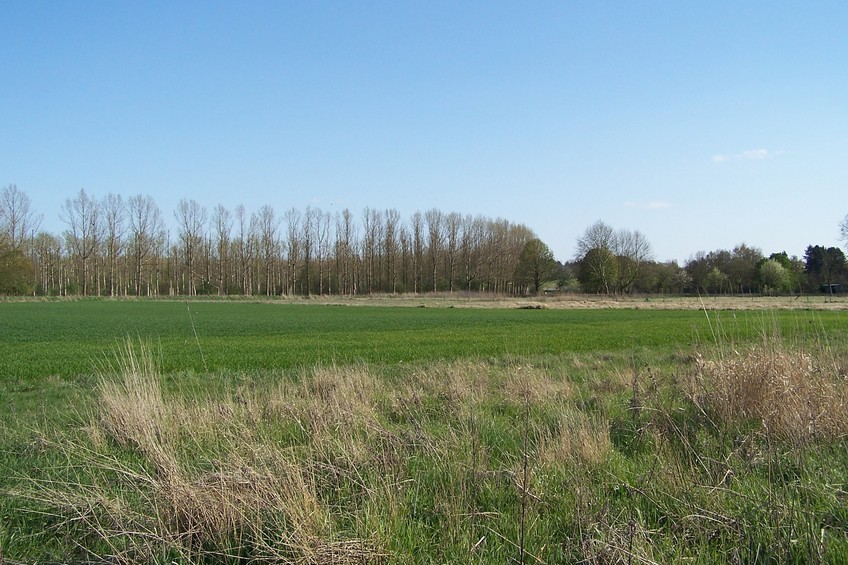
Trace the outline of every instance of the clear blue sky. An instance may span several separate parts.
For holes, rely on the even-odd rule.
[[[60,205],[83,188],[93,196],[151,194],[170,221],[179,198],[191,198],[208,207],[245,205],[249,212],[269,203],[278,212],[315,205],[326,211],[397,208],[404,217],[430,208],[503,218],[531,226],[561,260],[573,259],[576,237],[595,220],[645,233],[659,258],[684,260],[697,251],[730,248],[739,243],[800,255],[808,244],[838,245],[838,224],[848,211],[848,2],[655,2],[333,1],[170,2],[4,0],[0,22],[0,186],[15,184],[30,196],[47,230],[61,233]]]

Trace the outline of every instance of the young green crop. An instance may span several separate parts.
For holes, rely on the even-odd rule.
[[[253,372],[329,363],[369,362],[387,365],[467,358],[500,358],[506,356],[551,356],[587,352],[624,352],[658,348],[669,351],[712,340],[718,326],[734,340],[755,337],[763,326],[763,313],[714,314],[711,324],[702,311],[636,310],[548,310],[356,307],[267,303],[91,300],[48,303],[0,303],[0,363],[5,381],[57,376],[69,378],[87,374],[126,336],[154,342],[159,349],[165,373],[220,371]],[[785,312],[771,315],[778,324],[790,332],[795,325],[812,323],[825,334],[839,330],[845,315],[838,312]]]

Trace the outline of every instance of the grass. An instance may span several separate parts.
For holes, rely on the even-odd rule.
[[[25,326],[30,330],[42,315],[69,334],[76,316],[76,336],[40,354],[61,356],[64,347],[88,351],[88,368],[56,374],[21,373],[3,383],[5,413],[1,434],[0,558],[13,561],[219,562],[350,563],[495,563],[842,562],[848,560],[848,469],[844,321],[839,313],[712,314],[708,320],[703,312],[547,311],[371,308],[189,303],[198,339],[189,328],[185,303],[103,302],[17,305],[68,307],[54,317],[37,309]],[[338,343],[336,354],[310,358],[293,344]],[[176,365],[179,338],[186,358],[202,347],[206,364]],[[265,347],[280,357],[268,368],[252,356]],[[23,350],[35,344],[7,327],[1,330]],[[448,337],[460,342],[437,352]],[[20,386],[34,387],[29,393],[9,391]]]
[[[712,339],[704,313],[694,310],[553,310],[350,307],[336,305],[278,304],[231,302],[126,301],[90,300],[86,301],[0,303],[0,356],[5,378],[25,381],[50,376],[73,379],[91,374],[92,363],[101,361],[105,353],[126,336],[155,342],[161,354],[162,369],[166,372],[264,371],[320,364],[362,362],[388,365],[479,357],[559,355],[563,353],[620,352],[642,348],[672,350]],[[785,330],[799,324],[813,323],[829,334],[843,327],[844,312],[780,312],[772,314],[726,312],[724,327],[738,338],[749,339],[761,331],[764,316],[773,316]]]

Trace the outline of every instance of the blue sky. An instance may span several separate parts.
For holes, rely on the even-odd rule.
[[[150,194],[170,220],[179,198],[194,199],[207,207],[244,205],[251,212],[268,203],[278,212],[315,205],[326,211],[397,208],[404,217],[430,208],[503,218],[531,226],[561,260],[573,259],[576,239],[595,220],[645,233],[659,258],[684,260],[697,251],[730,248],[739,243],[801,255],[808,244],[838,245],[838,224],[848,211],[848,2],[438,2],[155,2],[6,0],[0,17],[0,186],[14,184],[30,196],[47,230],[61,233],[60,204],[83,188],[93,196]]]

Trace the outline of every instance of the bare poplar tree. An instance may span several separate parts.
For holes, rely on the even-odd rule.
[[[443,239],[442,227],[443,221],[443,216],[442,212],[434,208],[425,212],[425,221],[427,226],[428,240],[427,242],[430,261],[430,270],[432,277],[432,287],[434,294],[438,289],[438,271],[439,261]]]
[[[9,184],[0,193],[0,242],[7,241],[10,247],[17,250],[22,250],[28,239],[32,239],[40,224],[41,218],[32,211],[30,198],[14,184]]]
[[[100,207],[97,201],[89,196],[83,188],[74,199],[67,199],[62,207],[61,218],[68,226],[65,235],[66,244],[79,264],[81,275],[79,282],[84,296],[89,295],[91,279],[92,267],[95,263],[96,253],[101,243],[103,230],[100,218]]]
[[[319,296],[325,295],[325,263],[330,252],[329,248],[330,230],[330,217],[329,213],[324,213],[318,210],[316,221],[317,246],[316,250],[319,282],[318,290]]]
[[[406,225],[401,225],[400,229],[399,238],[400,268],[399,266],[401,281],[405,292],[409,292],[410,282],[412,275],[412,242],[409,230]]]
[[[32,249],[36,271],[37,281],[36,291],[45,294],[62,294],[63,268],[62,270],[63,252],[62,242],[59,237],[42,231],[37,234],[33,240]]]
[[[379,211],[366,207],[363,213],[363,256],[365,271],[365,282],[367,291],[369,295],[373,293],[375,285],[375,280],[380,271],[379,260],[381,256],[380,248],[381,244],[382,224],[382,217]]]
[[[207,221],[207,210],[194,200],[181,199],[174,214],[178,223],[180,244],[185,264],[186,283],[184,287],[190,297],[197,295],[196,272],[196,266],[197,257],[203,244]]]
[[[449,292],[454,293],[455,264],[459,242],[459,235],[462,222],[462,218],[460,214],[453,212],[444,217],[446,244],[447,245],[445,261],[445,276],[448,282]]]
[[[126,210],[122,196],[110,193],[103,199],[102,205],[105,233],[105,243],[108,267],[109,291],[110,296],[117,296],[119,292],[118,277],[118,262],[123,252],[124,240],[126,233]]]
[[[264,292],[267,297],[275,294],[276,280],[274,275],[279,246],[278,234],[279,230],[279,221],[276,217],[273,208],[269,205],[263,205],[255,216],[255,222],[263,271]]]
[[[216,284],[219,296],[226,294],[229,281],[228,273],[229,263],[231,233],[233,224],[232,215],[223,205],[219,204],[214,208],[212,216],[212,225],[215,237],[216,279]]]
[[[489,235],[487,240],[488,246],[488,289],[494,294],[502,292],[506,289],[507,280],[506,273],[508,261],[509,227],[509,222],[502,219],[499,219],[488,222]]]
[[[356,291],[353,278],[354,276],[354,251],[356,244],[356,228],[354,223],[353,216],[349,209],[345,208],[337,218],[336,223],[336,260],[338,264],[337,272],[339,277],[339,292],[346,295],[354,295]]]
[[[158,284],[154,284],[154,279],[150,272],[151,268],[159,259],[157,252],[161,246],[164,239],[164,227],[161,212],[154,200],[148,195],[138,195],[128,198],[127,209],[129,220],[129,250],[133,266],[134,291],[137,296],[158,293]]]
[[[412,232],[413,277],[413,290],[416,294],[422,289],[422,268],[424,251],[423,218],[420,212],[416,211],[413,215],[411,220]]]
[[[386,275],[386,290],[393,294],[397,292],[398,267],[397,265],[398,261],[397,257],[399,244],[398,239],[401,220],[400,213],[395,209],[387,209],[384,214],[385,219],[383,248],[385,253]]]
[[[480,217],[475,218],[468,214],[462,221],[460,243],[460,254],[464,275],[464,282],[465,290],[470,291],[472,282],[478,279],[481,261],[485,223],[484,219]]]
[[[237,240],[234,246],[236,251],[239,271],[239,283],[244,294],[247,295],[252,295],[253,249],[250,228],[246,215],[246,211],[244,206],[240,204],[235,208],[235,219],[237,227]]]
[[[284,213],[284,220],[286,224],[287,244],[287,268],[288,290],[287,294],[295,294],[297,281],[302,251],[301,214],[297,209],[291,208]]]

